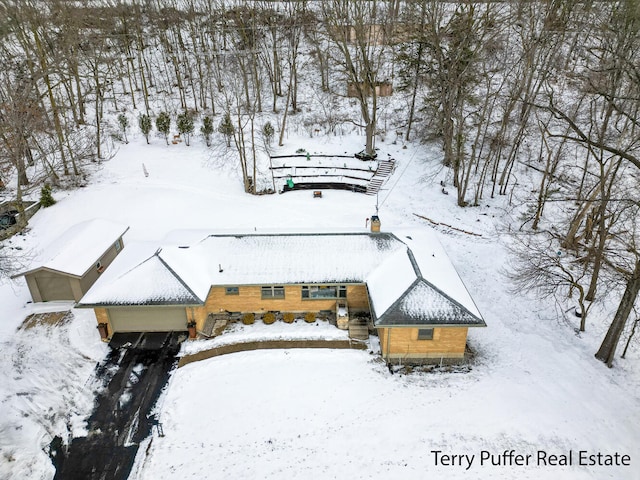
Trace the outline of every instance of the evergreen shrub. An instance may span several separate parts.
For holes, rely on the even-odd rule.
[[[275,314],[271,312],[266,312],[268,313],[264,314],[262,319],[263,323],[269,325],[275,323],[276,319],[276,318]]]
[[[46,184],[41,188],[40,197],[40,203],[43,208],[49,207],[55,204],[56,202],[52,195],[51,185]]]

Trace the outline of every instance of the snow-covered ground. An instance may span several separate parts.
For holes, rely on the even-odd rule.
[[[527,292],[512,294],[503,273],[508,264],[503,231],[506,198],[491,200],[476,208],[458,209],[453,195],[441,194],[438,149],[421,146],[379,143],[380,155],[396,158],[398,168],[378,197],[383,231],[405,226],[436,230],[489,327],[470,331],[469,342],[478,355],[470,372],[391,374],[374,356],[362,351],[306,350],[245,352],[206,360],[178,369],[158,406],[165,437],[154,436],[139,452],[134,479],[233,478],[468,478],[640,479],[640,352],[636,346],[611,370],[592,357],[606,327],[606,318],[590,317],[586,332],[576,337],[572,326],[557,320],[555,305],[538,301]],[[5,243],[10,254],[24,264],[74,223],[102,217],[130,226],[124,242],[160,242],[177,229],[204,231],[259,231],[315,229],[365,231],[367,218],[375,213],[376,198],[345,191],[325,191],[320,199],[308,191],[256,196],[244,194],[237,169],[194,140],[191,147],[164,144],[164,140],[154,138],[149,146],[139,136],[94,172],[86,188],[54,194],[59,203],[35,214],[28,232]],[[77,311],[66,325],[17,330],[27,315],[40,307],[30,304],[24,279],[0,284],[1,321],[0,326],[0,479],[49,479],[54,474],[45,450],[53,435],[82,432],[82,417],[90,412],[93,367],[107,349],[99,340],[92,311]],[[301,148],[313,153],[360,152],[364,137],[287,138],[286,154]],[[580,452],[630,455],[631,466],[579,466]],[[480,465],[482,450],[497,456],[506,451],[532,456],[527,467]],[[554,456],[573,452],[573,466],[538,466],[538,450]],[[464,455],[461,465],[436,465],[436,450],[447,455]],[[482,235],[475,236],[426,222],[414,214]],[[298,325],[271,326],[281,331]],[[465,459],[476,455],[468,471]]]

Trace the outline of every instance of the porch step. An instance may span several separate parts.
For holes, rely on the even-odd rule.
[[[213,329],[212,336],[217,336],[221,334],[223,332],[227,325],[228,321],[227,319],[219,319],[215,321]]]
[[[219,335],[223,332],[227,325],[228,321],[227,315],[222,316],[214,315],[209,315],[205,322],[205,325],[200,333],[207,337],[214,337]]]
[[[349,324],[349,335],[351,339],[367,340],[369,337],[368,323],[366,319],[360,318],[355,317],[350,319]]]
[[[349,337],[353,339],[366,340],[369,338],[369,333],[368,326],[364,325],[365,326],[357,325],[349,325]]]

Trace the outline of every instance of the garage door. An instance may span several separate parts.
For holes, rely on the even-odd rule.
[[[44,301],[67,300],[74,300],[74,297],[69,278],[62,276],[55,276],[37,275],[36,282],[43,302]]]
[[[184,307],[158,307],[154,308],[146,307],[140,307],[138,308],[112,308],[108,309],[109,318],[113,332],[142,332],[165,331],[183,331],[187,330],[187,324],[186,311]]]

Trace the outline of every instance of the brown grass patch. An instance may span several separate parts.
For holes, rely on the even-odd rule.
[[[39,326],[46,326],[63,325],[69,322],[73,318],[73,314],[68,311],[63,312],[53,312],[34,314],[29,315],[23,322],[19,329],[29,330],[30,329]]]

